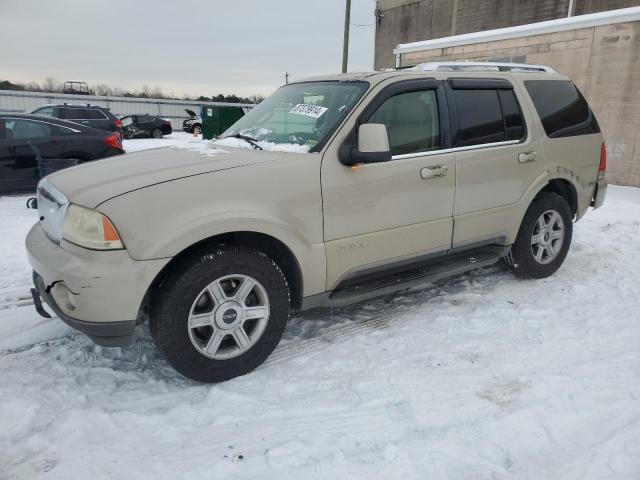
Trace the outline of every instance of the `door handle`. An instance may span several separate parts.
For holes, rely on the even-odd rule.
[[[448,168],[446,165],[438,165],[434,166],[424,167],[420,170],[420,175],[422,179],[428,179],[442,177],[447,174]]]
[[[526,163],[534,161],[537,159],[537,152],[533,151],[529,152],[520,153],[518,156],[518,161],[521,163]]]

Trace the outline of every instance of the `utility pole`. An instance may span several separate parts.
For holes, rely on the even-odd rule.
[[[289,74],[288,72],[285,72],[285,83],[288,84]]]
[[[343,48],[342,69],[342,73],[347,73],[348,58],[349,40],[350,18],[351,4],[351,0],[346,0],[345,17],[344,29]]]

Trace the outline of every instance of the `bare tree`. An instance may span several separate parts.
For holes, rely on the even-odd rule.
[[[31,91],[35,91],[37,92],[42,90],[41,86],[38,83],[34,82],[29,82],[26,86],[26,90]]]
[[[107,85],[102,83],[95,86],[94,89],[97,95],[105,96],[109,96],[113,95],[113,89]]]
[[[256,94],[248,97],[248,99],[251,103],[258,104],[264,100],[266,98],[262,95]]]
[[[165,98],[165,96],[161,88],[157,86],[155,86],[150,92],[150,96],[153,98],[161,98],[159,99]]]
[[[42,84],[42,90],[48,92],[56,92],[60,90],[60,85],[58,81],[53,77],[46,77]]]
[[[145,85],[143,85],[139,94],[140,97],[145,98],[149,98],[151,93],[150,90],[149,86]]]

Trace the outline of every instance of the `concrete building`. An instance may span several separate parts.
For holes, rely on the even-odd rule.
[[[412,1],[398,0],[378,0],[378,23],[376,33],[376,68],[409,67],[423,62],[452,60],[505,61],[548,65],[573,79],[590,103],[605,134],[608,153],[608,175],[611,183],[640,186],[640,5],[640,1],[608,0],[432,0]],[[575,16],[566,18],[570,8],[574,10]]]

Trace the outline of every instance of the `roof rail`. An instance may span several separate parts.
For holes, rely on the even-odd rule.
[[[512,63],[492,62],[451,61],[449,62],[428,62],[417,65],[411,68],[412,70],[429,71],[494,71],[517,72],[528,72],[557,73],[551,67],[540,65]]]

